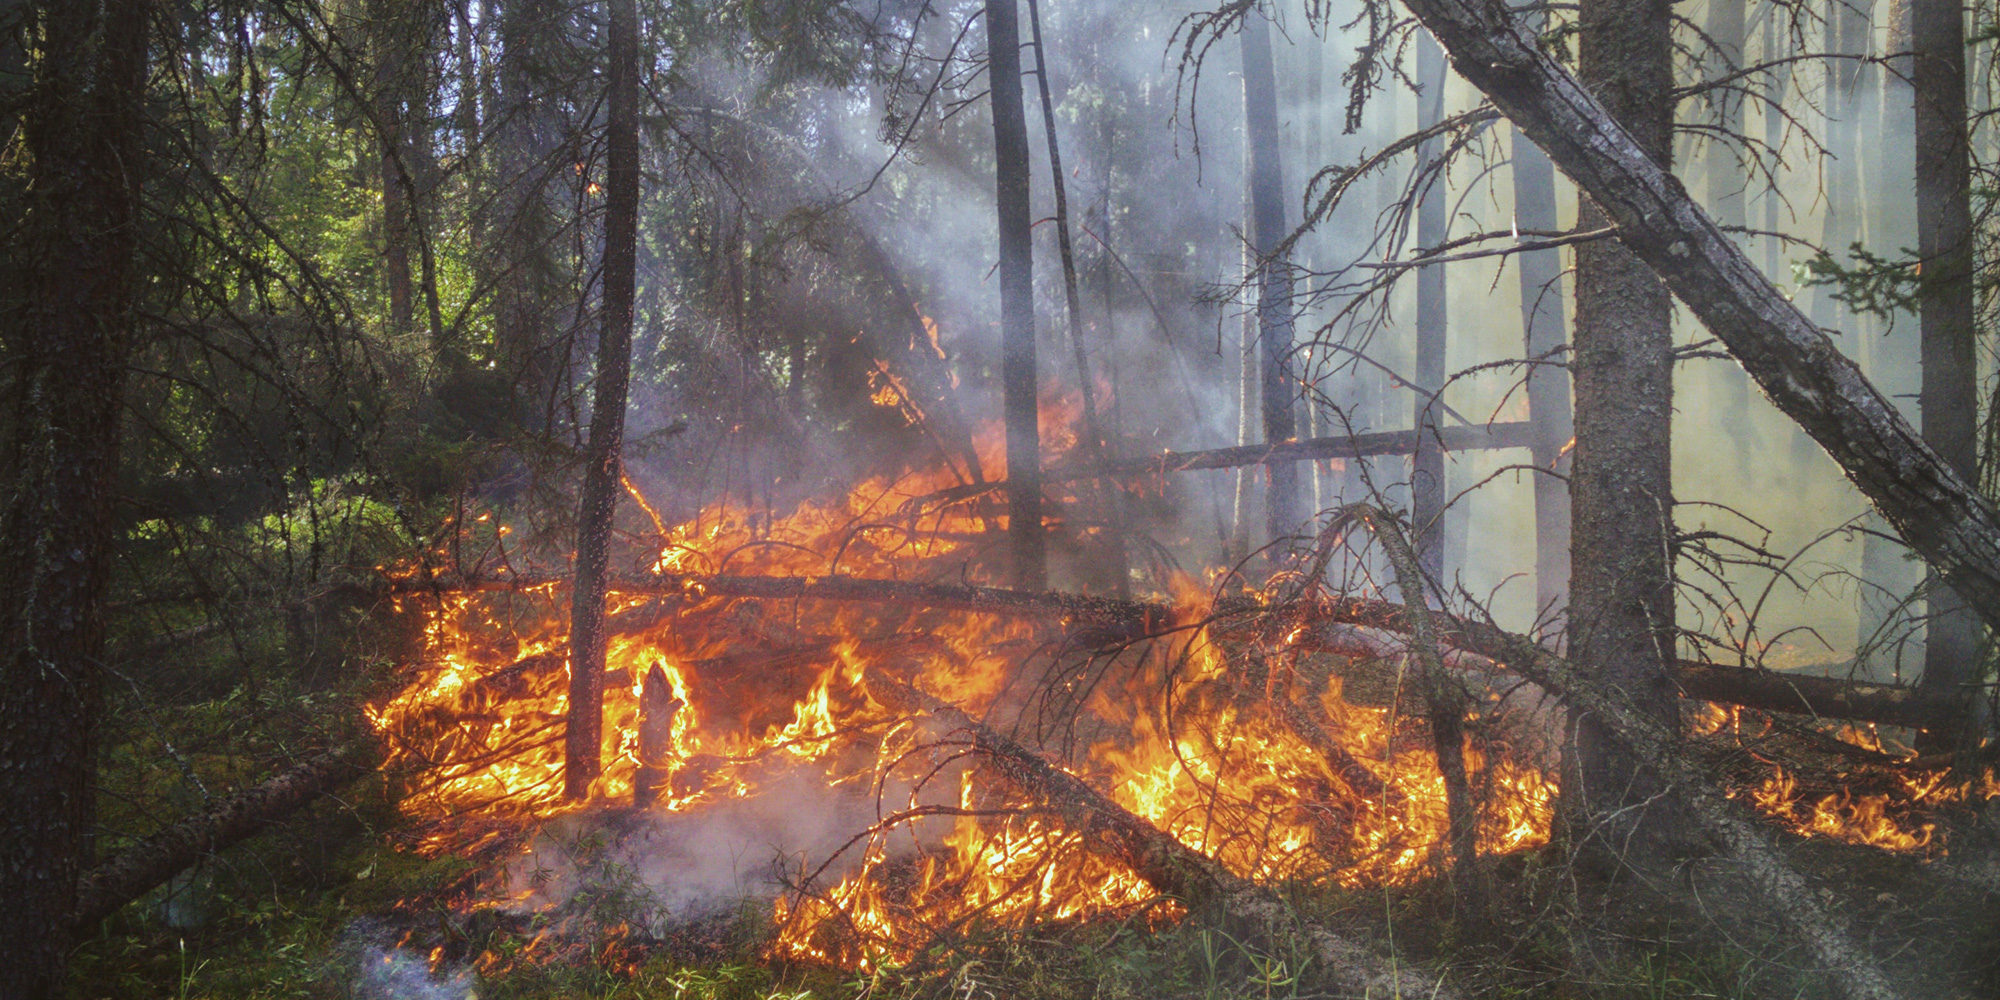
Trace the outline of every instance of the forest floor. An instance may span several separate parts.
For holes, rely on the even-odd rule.
[[[519,915],[457,905],[477,866],[458,856],[427,858],[394,846],[397,817],[379,786],[358,788],[345,802],[326,801],[121,914],[77,949],[73,995],[81,999],[338,997],[342,1000],[483,1000],[558,998],[1027,998],[1033,1000],[1144,998],[1291,998],[1327,996],[1304,941],[1190,920],[1154,929],[1132,919],[1043,924],[1026,931],[976,933],[931,949],[903,966],[862,973],[769,960],[769,901],[640,937],[629,932],[640,901],[614,892],[580,894],[559,912]],[[1319,923],[1366,935],[1397,958],[1447,970],[1447,981],[1472,996],[1536,998],[1815,997],[1822,989],[1780,927],[1713,862],[1684,865],[1665,883],[1603,882],[1545,847],[1494,862],[1495,904],[1482,941],[1463,940],[1439,879],[1400,890],[1314,891],[1292,896],[1293,905]],[[1992,997],[2000,927],[2000,895],[1940,881],[1921,864],[1865,848],[1814,842],[1796,854],[1824,885],[1838,886],[1865,939],[1926,997]]]
[[[1223,926],[1200,918],[1150,923],[1140,915],[966,933],[895,966],[861,973],[773,959],[770,897],[691,921],[661,925],[656,899],[613,876],[570,894],[559,908],[527,913],[470,904],[503,848],[472,856],[418,852],[389,780],[377,777],[348,787],[126,908],[76,948],[72,995],[80,1000],[319,998],[330,1000],[486,1000],[545,998],[1023,998],[1029,1000],[1330,997],[1306,942],[1287,932]],[[1647,1000],[1675,997],[1805,998],[1823,995],[1823,981],[1779,922],[1720,860],[1697,858],[1666,866],[1650,879],[1623,870],[1611,877],[1554,845],[1487,860],[1492,903],[1480,920],[1458,921],[1442,878],[1384,890],[1297,889],[1287,898],[1300,916],[1373,943],[1383,954],[1445,972],[1446,982],[1474,997]],[[1916,998],[2000,996],[2000,880],[1924,856],[1793,836],[1790,855]],[[311,748],[267,734],[310,731],[310,721],[357,707],[367,677],[352,692],[301,694],[272,688],[150,714],[115,737],[104,753],[106,828],[144,828],[142,819],[191,812],[187,786],[218,789],[262,777],[236,770],[242,760],[299,756]],[[614,829],[620,812],[596,813],[602,829]]]

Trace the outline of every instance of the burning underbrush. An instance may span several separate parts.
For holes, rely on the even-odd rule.
[[[626,944],[662,941],[749,908],[770,928],[761,946],[767,957],[860,970],[909,963],[934,945],[988,930],[1093,920],[1175,922],[1185,906],[1133,846],[1104,831],[1141,825],[1246,883],[1360,888],[1411,884],[1442,868],[1451,821],[1412,660],[1331,655],[1270,639],[1271,630],[1216,627],[1210,589],[1185,578],[1170,613],[1141,630],[1107,634],[1080,615],[1030,615],[901,599],[881,588],[868,599],[828,599],[807,588],[785,599],[711,585],[725,578],[956,583],[1006,517],[946,478],[873,481],[836,502],[809,503],[776,520],[718,506],[679,526],[659,523],[649,555],[612,595],[602,774],[584,803],[562,797],[562,737],[567,706],[567,598],[560,585],[498,570],[506,552],[457,572],[480,587],[405,589],[403,609],[423,620],[423,649],[407,687],[372,710],[408,780],[402,798],[416,852],[481,859],[460,906],[543,927],[524,954],[464,956],[485,971],[558,949],[547,928],[611,899],[623,901],[609,936]],[[1934,769],[1899,767],[1887,754],[1831,771],[1782,752],[1799,740],[1755,728],[1762,716],[1710,710],[1696,728],[1705,741],[1734,745],[1740,796],[1793,832],[1909,852],[1939,851],[1932,812],[1974,793]],[[1477,852],[1490,857],[1536,848],[1550,839],[1556,721],[1538,690],[1487,675],[1469,686],[1467,758],[1477,811]],[[1875,776],[1837,789],[1802,773]]]

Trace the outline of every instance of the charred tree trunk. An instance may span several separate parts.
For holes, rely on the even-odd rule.
[[[988,70],[995,141],[996,189],[1001,315],[1003,403],[1006,440],[1008,516],[1014,583],[1024,589],[1042,589],[1046,580],[1046,541],[1043,528],[1038,416],[1038,384],[1032,270],[1029,153],[1023,101],[1017,0],[986,0],[985,13],[988,36]]]
[[[4,330],[11,432],[0,451],[0,484],[5,497],[0,529],[0,592],[5,594],[0,643],[0,795],[6,803],[0,882],[7,904],[0,908],[0,983],[8,996],[34,1000],[61,995],[79,878],[90,856],[103,629],[100,602],[110,565],[122,396],[138,283],[135,264],[140,186],[146,168],[141,133],[151,9],[147,0],[109,0],[80,8],[56,1],[31,7],[35,44],[15,154],[25,161],[27,210],[9,248],[23,310]]]
[[[1569,444],[1574,432],[1566,347],[1566,313],[1561,284],[1563,265],[1558,249],[1522,253],[1517,259],[1526,354],[1529,364],[1526,379],[1532,438],[1530,452],[1537,472],[1533,480],[1536,540],[1536,611],[1545,637],[1560,634],[1567,607],[1571,518],[1568,490]],[[1545,154],[1517,130],[1512,137],[1512,162],[1516,219],[1522,228],[1552,232],[1558,229],[1554,168]],[[1532,30],[1540,31],[1547,16],[1539,11],[1526,14]]]
[[[1977,377],[1970,155],[1967,131],[1964,10],[1957,0],[1913,0],[1911,7],[1912,80],[1914,91],[1918,248],[1921,264],[1919,295],[1922,381],[1919,401],[1923,439],[1960,478],[1977,481]],[[1958,692],[1975,679],[1985,632],[1977,617],[1966,608],[1961,594],[1933,576],[1927,589],[1928,622],[1923,687]],[[1959,742],[1958,733],[1936,733],[1920,749],[1941,749]]]
[[[1269,24],[1262,14],[1254,11],[1245,20],[1241,33],[1245,130],[1251,209],[1250,245],[1255,256],[1262,426],[1266,443],[1281,442],[1296,436],[1294,408],[1297,380],[1290,375],[1293,348],[1292,279],[1288,263],[1275,257],[1279,244],[1290,234],[1285,219],[1282,160]],[[1279,542],[1297,533],[1303,519],[1297,465],[1281,462],[1268,467],[1266,522],[1273,560],[1284,558],[1288,547]]]
[[[1441,397],[1446,378],[1448,315],[1446,266],[1421,267],[1418,274],[1414,373],[1417,383],[1414,417],[1418,440],[1411,467],[1411,515],[1415,534],[1414,545],[1424,581],[1441,589],[1444,585],[1444,510],[1446,499],[1444,451],[1436,439],[1443,410]],[[1446,72],[1442,51],[1427,33],[1417,39],[1417,78],[1420,85],[1418,123],[1420,129],[1434,127],[1441,118]],[[1418,195],[1416,238],[1419,246],[1427,250],[1445,242],[1448,227],[1447,190],[1442,169],[1425,183]],[[1419,146],[1418,161],[1427,168],[1439,155],[1442,143],[1434,138]],[[1429,600],[1424,594],[1403,593],[1403,599],[1413,603]]]
[[[1603,680],[1630,693],[1637,709],[1671,731],[1679,720],[1674,691],[1663,669],[1674,649],[1675,618],[1669,554],[1673,503],[1669,460],[1672,395],[1671,303],[1668,291],[1643,261],[1617,240],[1579,244],[1576,253],[1576,315],[1572,372],[1575,382],[1575,446],[1569,486],[1573,518],[1569,647],[1575,660],[1600,671]],[[1585,0],[1580,12],[1580,78],[1655,163],[1666,164],[1672,153],[1673,85],[1670,4],[1662,0]],[[1620,810],[1644,801],[1658,789],[1634,759],[1608,739],[1598,720],[1585,714],[1574,723],[1575,755],[1563,792],[1570,815],[1595,828],[1599,819],[1617,812],[1626,831],[1651,827],[1639,812]],[[1603,210],[1586,197],[1579,204],[1578,229],[1591,231],[1611,224]]]
[[[569,715],[565,738],[564,791],[571,800],[585,799],[601,769],[602,696],[606,649],[605,596],[611,527],[621,483],[621,449],[628,389],[636,275],[636,231],[639,189],[637,122],[639,59],[637,0],[609,0],[607,161],[602,316],[582,497],[578,517],[575,583],[571,598]]]

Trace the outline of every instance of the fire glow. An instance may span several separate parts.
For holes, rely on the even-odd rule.
[[[660,778],[653,812],[697,816],[802,774],[829,795],[866,803],[877,820],[859,826],[836,857],[790,857],[771,905],[775,955],[860,969],[907,960],[940,936],[970,929],[1111,916],[1171,921],[1184,911],[978,759],[964,738],[925,723],[882,687],[912,688],[1012,732],[1032,732],[1062,718],[1050,758],[1133,813],[1244,878],[1359,887],[1409,883],[1436,869],[1448,826],[1443,778],[1406,691],[1386,706],[1347,699],[1339,671],[1309,685],[1292,660],[1270,659],[1271,681],[1246,692],[1242,660],[1255,654],[1198,628],[1079,667],[1056,624],[985,614],[810,600],[760,601],[710,595],[692,585],[676,595],[611,594],[602,775],[585,804],[562,799],[562,738],[568,686],[565,596],[553,588],[404,597],[425,622],[424,653],[411,684],[372,713],[404,762],[420,770],[403,807],[429,831],[425,850],[463,851],[469,839],[593,808],[630,806],[643,765]],[[1005,519],[979,500],[931,501],[964,483],[949,468],[867,482],[837,500],[806,503],[775,520],[718,504],[682,525],[661,526],[651,573],[956,581],[977,540]],[[1556,784],[1538,763],[1479,754],[1468,752],[1482,803],[1477,843],[1485,855],[1524,850],[1547,842]],[[1750,797],[1760,810],[1796,831],[1911,851],[1929,843],[1930,828],[1910,832],[1859,802],[1804,804],[1780,772]],[[1334,741],[1369,771],[1380,792],[1361,793],[1265,707],[1265,697],[1305,698]],[[642,761],[639,718],[649,675],[672,688],[665,749]],[[1197,621],[1207,591],[1195,580],[1180,580],[1182,620]],[[1003,468],[996,434],[982,435],[985,468]],[[880,402],[900,407],[906,395],[895,390]],[[1073,446],[1073,431],[1044,437]]]

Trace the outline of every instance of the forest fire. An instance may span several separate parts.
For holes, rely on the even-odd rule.
[[[906,958],[936,936],[965,928],[1136,913],[1167,920],[1182,910],[1119,858],[1104,854],[1035,796],[984,765],[964,734],[923,714],[911,698],[933,699],[1032,743],[1122,807],[1243,878],[1261,882],[1297,879],[1357,886],[1407,882],[1435,864],[1448,827],[1443,779],[1409,700],[1377,706],[1349,701],[1337,669],[1310,686],[1297,657],[1265,667],[1267,684],[1296,685],[1338,746],[1368,773],[1342,775],[1268,710],[1269,691],[1245,686],[1241,666],[1261,654],[1197,627],[1108,655],[1070,649],[1056,624],[994,615],[810,601],[749,601],[705,593],[693,584],[674,595],[612,594],[602,776],[582,806],[561,797],[561,731],[567,704],[565,597],[555,587],[403,598],[425,617],[424,654],[414,682],[372,713],[404,761],[421,767],[404,808],[427,826],[427,851],[461,850],[502,823],[524,827],[595,806],[631,804],[640,781],[659,782],[652,813],[693,817],[795,779],[867,808],[874,821],[855,825],[832,856],[791,858],[784,876],[791,890],[772,901],[779,954],[855,967]],[[742,511],[717,506],[663,532],[649,572],[809,577],[835,574],[889,580],[935,575],[966,560],[990,517],[975,501],[929,506],[928,498],[961,483],[947,470],[868,482],[837,501],[802,504],[790,516],[758,522]],[[1482,790],[1479,849],[1500,854],[1546,841],[1554,783],[1535,762],[1498,758],[1475,766]],[[666,705],[665,745],[645,747],[646,704]],[[1181,617],[1196,622],[1204,587],[1184,579]],[[1057,448],[1077,440],[1054,406]],[[647,684],[667,684],[670,697],[648,698]]]
[[[608,765],[584,804],[563,799],[561,735],[567,704],[565,595],[553,584],[406,598],[425,619],[424,654],[415,681],[372,714],[404,762],[421,766],[404,808],[429,831],[422,848],[439,853],[607,806],[690,820],[779,791],[843,804],[854,821],[818,853],[792,849],[766,892],[778,956],[855,968],[906,961],[931,941],[970,929],[1105,916],[1174,920],[1185,908],[1019,783],[984,763],[979,739],[939,718],[939,705],[1015,735],[1127,811],[1243,879],[1268,884],[1294,880],[1357,887],[1410,883],[1438,866],[1449,829],[1446,784],[1399,665],[1390,700],[1346,697],[1343,659],[1307,665],[1293,629],[1275,656],[1203,626],[1208,589],[1190,577],[1177,580],[1176,620],[1190,625],[1108,652],[1065,641],[1061,623],[984,613],[813,600],[767,601],[707,593],[700,581],[713,576],[922,580],[977,561],[981,537],[998,518],[952,468],[869,481],[836,501],[808,502],[775,520],[717,504],[686,523],[667,527],[628,481],[659,534],[646,572],[683,585],[612,593],[603,753]],[[1929,809],[1969,794],[1932,771],[1904,776],[1901,792],[1807,794],[1781,764],[1742,797],[1792,832],[1901,851],[1933,849]],[[1547,760],[1474,741],[1467,760],[1479,788],[1478,851],[1498,855],[1546,843],[1556,788]],[[1300,698],[1337,750],[1314,745],[1274,704]],[[553,905],[548,891],[516,884],[482,905]],[[1696,723],[1697,735],[1741,728],[1737,711],[1709,708]],[[1073,447],[1064,407],[1050,406],[1049,439]],[[996,434],[986,434],[987,468],[1001,467]],[[879,403],[908,409],[905,395],[892,390]]]

